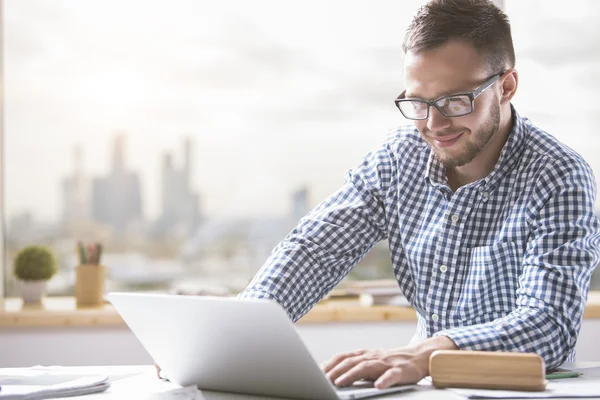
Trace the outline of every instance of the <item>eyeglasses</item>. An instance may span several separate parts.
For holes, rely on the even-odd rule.
[[[444,96],[434,100],[427,100],[415,98],[405,98],[405,90],[394,100],[396,105],[405,118],[413,120],[423,120],[429,118],[429,109],[431,105],[437,108],[442,115],[446,117],[457,117],[469,114],[474,111],[474,100],[486,90],[492,86],[506,71],[503,71],[494,75],[481,85],[471,92],[467,92]]]

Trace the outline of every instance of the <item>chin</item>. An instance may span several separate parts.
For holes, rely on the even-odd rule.
[[[476,154],[472,154],[468,151],[456,152],[441,152],[436,150],[435,152],[436,156],[441,163],[447,168],[461,167],[470,163],[475,158]]]

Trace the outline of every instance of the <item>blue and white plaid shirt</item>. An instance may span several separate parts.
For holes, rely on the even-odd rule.
[[[378,241],[388,239],[395,276],[402,291],[418,313],[418,331],[423,338],[438,335],[449,336],[460,349],[473,350],[537,352],[550,368],[573,360],[592,273],[600,258],[600,226],[594,211],[596,185],[592,170],[578,154],[519,116],[513,107],[513,129],[492,172],[485,178],[462,187],[453,193],[448,185],[445,170],[414,126],[401,127],[391,132],[381,147],[367,155],[358,167],[348,172],[343,187],[312,210],[276,248],[245,291],[239,294],[241,298],[270,298],[281,304],[293,321],[298,320],[344,278],[347,274]]]

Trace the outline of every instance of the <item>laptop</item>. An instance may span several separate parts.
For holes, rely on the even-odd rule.
[[[199,389],[277,397],[318,400],[336,400],[359,399],[396,392],[414,390],[416,385],[397,386],[382,390],[374,388],[369,382],[339,389],[327,378],[303,342],[294,325],[282,307],[273,300],[245,300],[237,298],[144,293],[112,292],[106,296],[149,354],[167,375],[170,381],[183,386],[196,385]]]

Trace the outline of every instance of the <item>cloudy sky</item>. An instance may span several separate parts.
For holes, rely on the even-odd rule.
[[[311,203],[315,203],[341,185],[344,171],[357,164],[364,153],[378,145],[388,129],[406,122],[393,106],[393,98],[402,91],[401,43],[405,28],[422,1],[395,0],[359,1],[312,0],[301,2],[269,0],[161,0],[5,0],[4,22],[5,92],[5,197],[8,216],[27,210],[44,219],[56,219],[61,209],[60,180],[73,172],[72,148],[79,143],[84,151],[84,172],[91,177],[109,172],[111,140],[117,132],[126,132],[127,166],[141,174],[146,217],[155,218],[159,209],[159,175],[162,153],[170,150],[179,162],[183,137],[190,135],[195,143],[193,185],[202,195],[203,211],[214,216],[280,213],[288,211],[290,193],[304,183],[311,189]],[[600,64],[598,19],[600,6],[595,0],[562,2],[504,0],[512,24],[521,82],[515,103],[519,111],[582,153],[600,177],[600,134],[596,133],[598,106],[595,97],[600,85]]]

